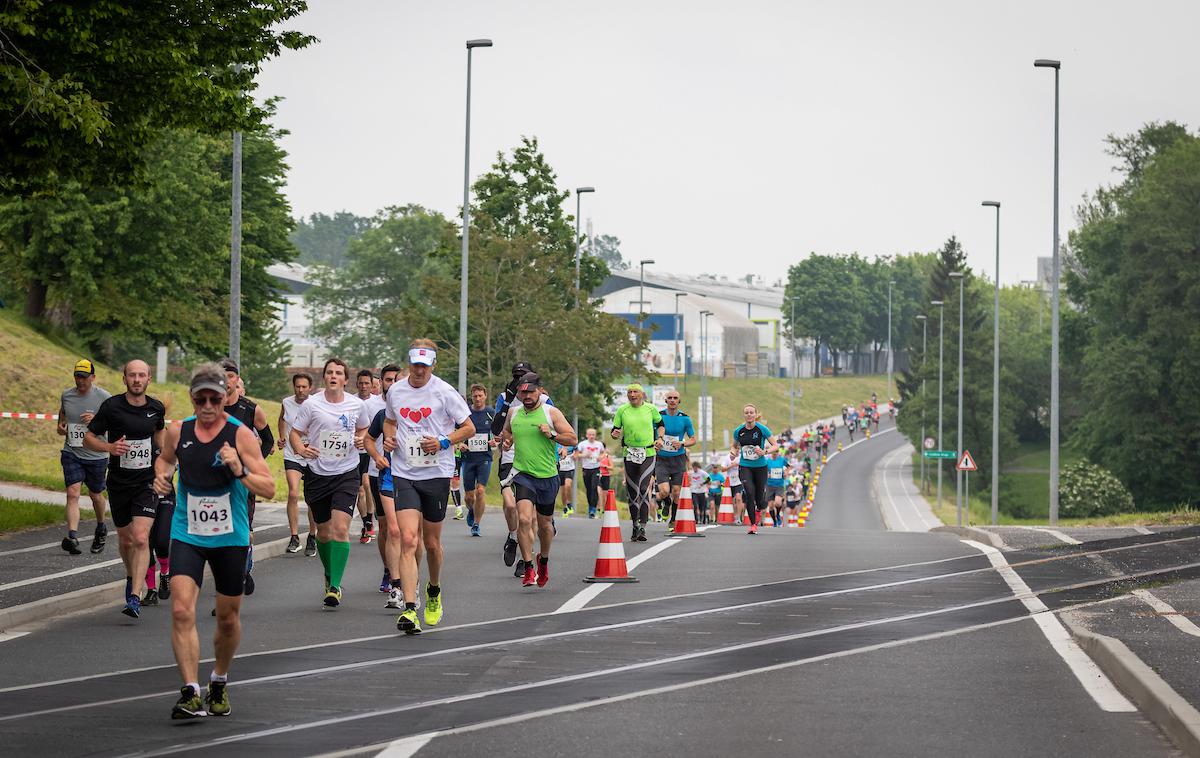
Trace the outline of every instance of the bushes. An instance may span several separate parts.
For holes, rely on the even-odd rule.
[[[1062,469],[1059,485],[1060,514],[1065,517],[1084,517],[1112,515],[1135,510],[1134,501],[1129,491],[1116,476],[1106,469],[1086,461],[1081,461]]]

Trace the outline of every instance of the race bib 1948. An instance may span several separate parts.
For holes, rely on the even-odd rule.
[[[128,448],[120,458],[120,469],[145,469],[150,467],[152,461],[151,438],[127,440]]]
[[[199,495],[187,493],[188,534],[202,536],[213,536],[231,533],[233,528],[230,497],[229,493],[214,495]]]

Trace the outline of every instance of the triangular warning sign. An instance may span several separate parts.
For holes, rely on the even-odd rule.
[[[964,450],[962,455],[957,464],[957,470],[972,472],[977,471],[977,466],[973,458],[968,450]]]

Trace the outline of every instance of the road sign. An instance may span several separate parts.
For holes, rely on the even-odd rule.
[[[964,450],[961,458],[957,464],[957,470],[967,472],[977,471],[977,466],[970,453],[968,450]]]
[[[953,460],[957,457],[955,451],[951,450],[927,450],[923,453],[925,458],[934,459],[946,459]]]
[[[927,437],[924,441],[924,448],[927,450],[931,450],[935,448],[936,443],[935,439],[931,437]]]

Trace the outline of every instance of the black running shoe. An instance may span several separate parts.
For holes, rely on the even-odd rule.
[[[205,704],[207,713],[212,716],[226,716],[230,715],[231,711],[227,690],[227,682],[210,681],[208,689],[205,698]]]
[[[519,578],[523,578],[525,570],[525,562],[521,559],[517,559],[515,562],[515,566],[514,577]]]
[[[158,595],[161,600],[167,600],[171,597],[170,586],[170,575],[159,573],[159,586]]]
[[[107,531],[105,527],[102,525],[95,530],[92,544],[89,551],[94,554],[100,553],[104,550],[106,542]]]
[[[181,688],[181,696],[172,709],[171,718],[177,720],[198,718],[207,715],[199,693],[190,686],[186,685]]]
[[[64,537],[61,544],[62,549],[72,555],[79,555],[83,552],[78,547],[79,542],[78,538]]]
[[[648,541],[646,534],[646,530],[644,526],[640,526],[638,533],[637,541],[642,542]]]
[[[249,596],[254,594],[255,588],[255,581],[251,573],[247,573],[244,578],[244,595]]]
[[[517,540],[510,536],[506,540],[503,549],[503,558],[505,566],[513,566],[516,559],[516,553],[518,546]]]
[[[294,554],[299,552],[301,548],[298,535],[291,535],[289,543],[286,548],[286,552],[290,554]]]
[[[317,555],[317,544],[315,536],[310,533],[307,538],[304,553],[305,557],[312,557]]]
[[[148,588],[144,596],[141,601],[141,606],[157,606],[159,603],[159,595],[156,589],[152,588]]]

